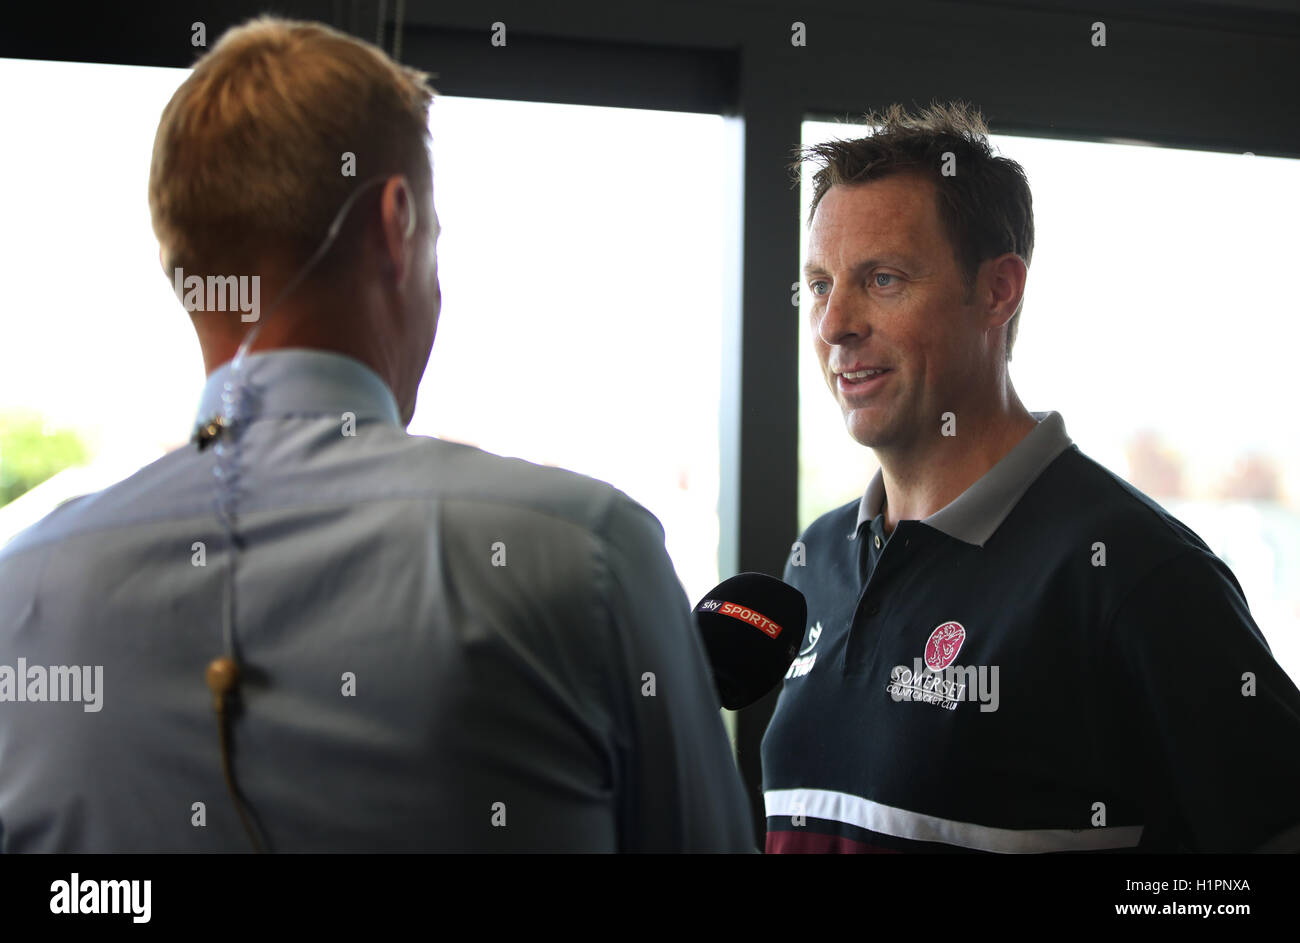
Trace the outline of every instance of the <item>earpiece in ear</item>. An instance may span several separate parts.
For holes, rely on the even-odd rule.
[[[409,202],[410,212],[405,234],[406,238],[410,238],[415,232],[417,223],[415,206],[413,202]]]

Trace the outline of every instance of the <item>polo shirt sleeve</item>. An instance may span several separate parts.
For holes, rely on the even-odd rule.
[[[753,852],[757,848],[747,800],[721,716],[718,696],[685,594],[666,553],[662,526],[647,510],[621,495],[611,508],[602,529],[598,557],[598,580],[615,646],[613,696],[624,720],[616,761],[620,797],[620,850],[643,852]]]
[[[1296,850],[1300,787],[1300,692],[1273,657],[1233,574],[1219,558],[1200,548],[1191,548],[1157,566],[1119,604],[1112,617],[1105,663],[1118,681],[1113,691],[1098,691],[1118,712],[1116,736],[1127,736],[1130,760],[1135,763],[1149,834],[1143,840],[1199,852],[1245,852],[1273,843],[1269,850]]]

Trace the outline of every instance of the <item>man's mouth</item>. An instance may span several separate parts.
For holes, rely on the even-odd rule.
[[[850,371],[838,372],[836,376],[836,385],[840,392],[847,395],[870,393],[882,385],[888,374],[892,372],[892,368],[863,366]]]

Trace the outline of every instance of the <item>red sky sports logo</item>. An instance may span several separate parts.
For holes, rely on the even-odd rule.
[[[778,637],[783,627],[759,613],[753,610],[735,603],[710,599],[703,602],[698,608],[702,611],[708,611],[712,610],[755,626],[772,638]]]

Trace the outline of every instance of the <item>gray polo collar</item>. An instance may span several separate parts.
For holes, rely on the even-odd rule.
[[[963,542],[982,546],[997,529],[1029,487],[1052,461],[1073,444],[1066,432],[1062,417],[1055,411],[1031,413],[1039,422],[1012,450],[953,501],[921,522]],[[878,468],[860,502],[855,531],[848,536],[855,539],[863,523],[874,519],[879,513],[885,496],[882,471]]]

